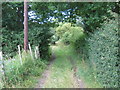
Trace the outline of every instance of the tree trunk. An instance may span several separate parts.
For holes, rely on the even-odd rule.
[[[24,50],[27,51],[28,49],[28,11],[27,4],[27,0],[24,0]]]

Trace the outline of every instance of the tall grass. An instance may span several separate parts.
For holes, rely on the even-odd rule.
[[[33,85],[33,81],[30,80],[32,80],[36,77],[41,75],[43,71],[46,67],[47,62],[45,60],[37,59],[32,58],[29,51],[27,53],[25,52],[22,53],[22,63],[21,65],[20,60],[18,55],[14,57],[14,60],[6,62],[5,65],[5,71],[4,86],[7,87],[29,87],[29,85],[31,86]]]
[[[76,73],[77,78],[81,79],[85,85],[86,88],[102,88],[102,84],[101,86],[100,84],[96,77],[97,76],[96,73],[95,68],[91,67],[89,67],[89,62],[85,61],[84,58],[83,58],[78,54],[77,54],[75,49],[74,51],[74,47],[71,45],[67,47],[69,54],[74,63],[76,67],[77,68]]]

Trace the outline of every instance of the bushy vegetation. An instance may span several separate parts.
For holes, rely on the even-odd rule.
[[[29,30],[28,37],[29,35],[29,39],[28,39],[31,46],[33,49],[36,45],[37,46],[39,47],[40,57],[46,59],[48,59],[50,55],[49,48],[49,44],[51,41],[51,39],[50,39],[52,35],[52,34],[49,29],[49,28],[44,27],[38,28],[40,27],[33,27],[35,28],[30,28]],[[2,41],[2,50],[4,54],[5,55],[3,56],[8,55],[8,57],[10,56],[14,56],[18,50],[17,45],[18,45],[22,46],[20,47],[23,48],[23,40],[24,42],[23,37],[24,37],[23,34],[24,36],[23,32],[18,32],[10,31],[7,29],[3,28],[2,31],[2,36],[3,34]]]
[[[73,43],[71,44],[79,54],[84,62],[86,63],[86,65],[92,69],[94,70],[92,71],[87,73],[92,74],[93,74],[96,79],[97,77],[97,81],[104,87],[110,88],[111,87],[117,87],[119,86],[119,82],[118,77],[119,79],[118,72],[119,67],[118,58],[119,60],[118,53],[119,46],[118,43],[118,23],[117,19],[118,19],[115,15],[117,14],[110,13],[113,15],[114,19],[108,19],[103,23],[101,28],[97,28],[97,30],[92,33],[84,33],[82,28],[81,27],[73,26],[72,27],[71,23],[67,23],[59,25],[56,29],[56,32],[57,34],[64,43]]]
[[[16,53],[16,51],[18,51],[17,45],[22,45],[23,43],[23,35],[21,35],[21,32],[17,32],[11,31],[5,28],[2,28],[2,51],[5,57],[6,57],[7,54],[7,57],[10,57],[15,55]]]
[[[70,3],[65,2],[63,3],[52,2],[48,3],[44,2],[37,3],[33,2],[35,3],[28,3],[28,22],[29,30],[28,34],[29,38],[28,39],[30,44],[33,50],[38,45],[41,59],[36,60],[36,59],[31,58],[30,54],[23,53],[22,56],[23,64],[21,65],[17,56],[15,60],[8,62],[5,69],[6,71],[5,80],[6,84],[4,85],[7,85],[11,87],[15,85],[20,84],[25,81],[30,77],[27,76],[38,76],[42,71],[45,67],[44,60],[42,59],[47,59],[48,61],[51,52],[49,48],[50,43],[55,44],[56,41],[60,40],[74,48],[79,55],[81,57],[80,62],[85,62],[82,64],[87,65],[87,68],[82,68],[77,72],[80,73],[85,69],[87,70],[83,72],[83,76],[91,74],[90,79],[92,75],[93,76],[95,77],[93,79],[97,80],[103,87],[118,87],[119,85],[120,80],[118,80],[118,71],[119,67],[118,58],[119,60],[118,49],[119,45],[118,44],[119,39],[118,36],[118,22],[115,18],[111,13],[111,11],[116,13],[118,14],[120,13],[118,9],[119,7],[119,3],[106,3],[102,2],[100,3],[96,2],[80,3],[76,2]],[[6,2],[2,3],[2,30],[2,44],[2,49],[4,56],[12,57],[16,56],[16,52],[18,51],[17,45],[21,45],[20,46],[22,50],[24,41],[23,39],[24,37],[23,28],[23,24],[24,18],[23,16],[24,12],[23,8],[24,6],[23,2]],[[57,30],[54,33],[49,27],[53,27]],[[58,23],[60,22],[67,22],[65,23]],[[56,29],[55,27],[58,25]],[[61,61],[56,61],[59,62]],[[93,70],[91,71],[88,70]]]
[[[28,80],[30,80],[31,77],[36,77],[41,75],[43,71],[46,67],[47,62],[45,60],[37,59],[32,58],[29,52],[28,53],[24,52],[23,51],[22,58],[22,63],[21,65],[20,57],[18,56],[15,57],[14,60],[10,61],[6,61],[5,64],[5,74],[4,81],[5,87],[14,87],[21,86],[25,87],[25,86],[28,87],[25,85],[24,84],[24,82]]]
[[[109,88],[112,87],[119,87],[119,80],[118,71],[119,67],[118,58],[119,60],[118,53],[118,47],[119,49],[118,40],[118,23],[117,19],[113,20],[109,20],[105,22],[104,23],[101,28],[100,28],[93,33],[91,34],[89,34],[89,36],[78,39],[78,40],[75,45],[75,47],[82,55],[83,61],[84,59],[87,64],[88,62],[89,67],[94,69],[94,71],[98,80],[104,88],[105,87]]]
[[[49,27],[37,27],[35,28],[34,26],[33,28],[29,30],[29,42],[34,49],[34,46],[38,46],[40,54],[40,57],[47,60],[49,59],[51,53],[49,47],[51,45],[49,45],[51,42],[51,38],[53,34],[50,30]]]
[[[119,50],[118,41],[118,21],[114,20],[112,20],[110,21],[105,23],[102,28],[101,27],[98,31],[94,32],[89,39],[89,45],[88,43],[89,47],[89,53],[88,57],[89,56],[88,60],[93,63],[94,69],[95,67],[97,74],[97,78],[98,76],[99,80],[103,85],[103,86],[108,88],[113,87],[118,87],[119,85],[119,79],[118,81],[119,76],[118,75],[119,65],[118,58],[119,60],[118,53],[118,48]]]
[[[56,29],[56,33],[64,43],[73,44],[75,42],[77,42],[75,41],[79,39],[79,37],[81,37],[84,33],[82,32],[84,32],[82,27],[79,27],[75,25],[73,25],[70,23],[60,23],[60,24]],[[78,34],[78,32],[79,32],[79,33]]]

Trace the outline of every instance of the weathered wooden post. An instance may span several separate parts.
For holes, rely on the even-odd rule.
[[[20,62],[22,66],[22,58],[20,50],[20,46],[18,44],[18,51],[20,59]]]
[[[24,50],[27,51],[28,49],[28,13],[27,0],[24,0]]]
[[[34,50],[35,54],[35,58],[37,59],[37,54],[36,47]]]
[[[3,75],[2,74],[3,70],[2,72],[3,65],[2,67],[2,52],[0,52],[0,85],[3,83],[2,78]]]
[[[2,82],[4,87],[5,87],[6,80],[5,67],[2,54],[2,51],[0,51],[0,58],[1,66],[0,64],[1,72],[0,82]]]
[[[40,55],[38,48],[38,46],[36,46],[35,49],[35,58],[37,59]]]
[[[32,50],[30,45],[29,43],[29,48],[32,59],[35,59],[33,57]]]
[[[38,57],[40,57],[40,54],[38,46],[36,46],[37,56]]]

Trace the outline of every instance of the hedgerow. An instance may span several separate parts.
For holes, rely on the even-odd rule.
[[[119,76],[119,64],[118,59],[119,61],[119,55],[118,51],[119,47],[118,43],[119,39],[118,34],[118,20],[116,19],[112,20],[105,21],[101,28],[99,28],[93,33],[88,35],[88,36],[80,38],[76,41],[75,46],[76,50],[78,50],[83,59],[87,62],[91,69],[92,67],[97,75],[97,80],[104,86],[102,87],[109,88],[114,88],[119,87],[119,81],[120,83]]]
[[[89,61],[94,62],[96,66],[97,76],[99,80],[103,85],[105,87],[118,87],[119,82],[118,77],[119,79],[118,72],[119,67],[118,58],[119,60],[118,55],[118,48],[119,50],[118,41],[118,21],[116,20],[112,20],[110,21],[105,23],[102,28],[101,28],[95,32],[91,36],[91,38],[89,38]]]

